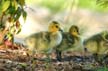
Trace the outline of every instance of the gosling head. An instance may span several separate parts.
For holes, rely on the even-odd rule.
[[[101,34],[104,40],[108,42],[108,31],[103,31]]]
[[[69,30],[69,33],[74,36],[77,37],[81,34],[79,34],[79,29],[76,25],[72,25]]]
[[[49,26],[49,32],[53,33],[59,31],[63,32],[62,31],[62,30],[60,26],[60,23],[56,21],[52,21]]]

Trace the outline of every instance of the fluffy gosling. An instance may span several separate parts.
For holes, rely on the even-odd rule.
[[[56,57],[58,61],[61,61],[62,59],[62,53],[65,51],[73,51],[81,48],[79,44],[80,44],[79,30],[79,29],[76,25],[72,25],[69,30],[68,32],[64,32],[62,33],[63,37],[62,42],[60,43],[61,44],[56,47],[56,52],[57,56]]]
[[[49,31],[36,33],[31,35],[25,39],[25,42],[28,48],[30,53],[35,54],[33,53],[41,54],[39,53],[45,54],[47,54],[45,55],[49,58],[47,59],[51,58],[49,56],[52,52],[54,47],[60,44],[62,40],[62,37],[61,30],[62,32],[61,28],[60,23],[56,21],[52,21],[49,25],[48,30]]]

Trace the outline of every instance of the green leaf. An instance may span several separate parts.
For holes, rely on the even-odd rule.
[[[13,18],[15,20],[13,21],[17,21],[21,15],[21,12],[22,10],[19,6],[18,9],[17,8],[16,13]]]
[[[17,1],[15,0],[12,2],[12,6],[16,7],[15,8],[16,11],[18,7]]]
[[[4,12],[8,9],[10,5],[10,1],[8,0],[6,2],[5,0],[2,6],[2,12]]]
[[[21,27],[17,29],[19,30],[15,33],[17,34],[21,32]]]
[[[14,17],[14,21],[17,21],[21,15],[21,12],[17,13]]]
[[[10,33],[15,33],[16,31],[16,30],[15,26],[11,26],[10,31],[9,29]]]
[[[23,12],[23,16],[24,22],[26,20],[27,14],[24,10]]]
[[[12,6],[9,8],[9,12],[11,15],[15,13],[16,11],[14,6]]]
[[[18,0],[19,4],[22,6],[26,5],[25,4],[25,0]]]
[[[0,5],[0,18],[2,15],[2,7]]]
[[[6,39],[10,41],[12,41],[13,36],[9,31],[5,36]]]

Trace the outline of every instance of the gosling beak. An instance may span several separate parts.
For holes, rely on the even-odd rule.
[[[78,34],[79,35],[80,35],[79,31]]]
[[[64,31],[60,28],[59,27],[59,31],[63,32]]]
[[[81,37],[80,33],[78,33],[78,37]]]

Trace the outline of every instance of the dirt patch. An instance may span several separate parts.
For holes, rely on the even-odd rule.
[[[107,58],[105,59],[100,63],[97,61],[95,59],[92,55],[90,56],[91,55],[83,56],[77,56],[72,54],[72,56],[70,55],[71,56],[66,56],[66,55],[63,57],[61,62],[57,61],[54,57],[54,53],[52,57],[51,55],[52,60],[51,58],[51,62],[49,62],[49,63],[44,60],[44,58],[39,58],[35,56],[33,57],[27,55],[26,52],[27,52],[26,48],[22,47],[23,48],[15,49],[9,49],[11,48],[5,49],[0,49],[0,71],[97,71],[95,70],[101,68],[101,69],[105,67],[107,68],[108,66],[108,60]]]

